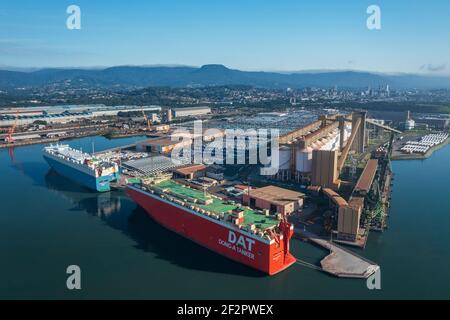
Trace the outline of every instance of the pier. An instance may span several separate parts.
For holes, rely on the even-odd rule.
[[[373,262],[358,255],[353,252],[335,244],[328,240],[324,239],[313,233],[299,228],[294,228],[295,235],[304,238],[325,249],[330,251],[330,254],[321,260],[321,267],[315,266],[317,269],[340,278],[360,278],[364,279],[369,277],[381,268]]]

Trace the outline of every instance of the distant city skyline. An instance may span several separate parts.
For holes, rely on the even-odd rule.
[[[4,3],[0,11],[0,68],[11,68],[74,67],[78,68],[105,67],[124,65],[176,65],[199,66],[207,64],[223,64],[229,68],[242,70],[283,72],[349,70],[385,73],[396,73],[450,75],[450,42],[446,40],[445,32],[450,29],[450,2],[443,0],[422,1],[418,0],[351,0],[343,2],[328,0],[304,1],[287,0],[275,2],[271,1],[243,0],[187,1],[180,0],[116,1],[58,0],[40,2],[27,0]],[[68,5],[78,5],[81,9],[81,30],[70,30],[66,28],[67,10]],[[366,28],[367,7],[374,4],[381,8],[381,30],[370,30]]]

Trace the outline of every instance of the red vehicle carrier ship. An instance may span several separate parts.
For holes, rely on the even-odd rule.
[[[291,266],[297,260],[289,253],[289,241],[293,233],[293,226],[280,215],[276,216],[263,213],[220,198],[216,196],[190,187],[172,180],[166,180],[150,184],[135,184],[127,186],[127,194],[155,220],[165,227],[211,250],[236,261],[268,274],[273,275]]]

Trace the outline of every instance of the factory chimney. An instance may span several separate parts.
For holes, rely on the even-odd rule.
[[[411,112],[408,110],[406,113],[406,120],[411,120]]]

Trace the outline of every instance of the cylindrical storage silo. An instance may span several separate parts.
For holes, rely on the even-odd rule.
[[[303,173],[307,172],[311,172],[312,164],[312,152],[313,148],[309,147],[308,148],[296,151],[296,170],[299,172]]]
[[[303,154],[302,150],[298,149],[297,151],[296,149],[296,156],[295,154],[296,160],[296,171],[300,172],[304,172],[304,163],[303,165],[304,160],[303,158],[304,154]]]
[[[289,170],[291,166],[291,159],[290,161],[291,155],[291,148],[286,146],[281,146],[279,150],[279,169],[282,170]]]

